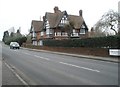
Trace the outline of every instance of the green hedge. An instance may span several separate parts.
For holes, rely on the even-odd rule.
[[[93,38],[81,39],[74,39],[60,40],[55,40],[49,39],[43,40],[43,45],[45,46],[60,47],[90,47],[105,48],[120,48],[120,36],[109,36],[105,37],[97,37]]]
[[[21,45],[20,46],[25,42],[26,42],[27,38],[25,37],[14,37],[12,38],[7,38],[9,39],[4,42],[4,43],[8,45],[11,43],[9,42],[17,42]]]

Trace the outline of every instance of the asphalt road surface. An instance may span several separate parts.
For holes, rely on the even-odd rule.
[[[30,51],[22,49],[18,50],[9,49],[9,47],[3,45],[2,50],[2,56],[6,62],[15,68],[17,73],[29,84],[32,85],[118,85],[118,64],[116,63],[104,61],[95,60],[79,58],[70,56],[61,55],[44,52],[40,52]]]

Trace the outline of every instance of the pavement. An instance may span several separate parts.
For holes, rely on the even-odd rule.
[[[5,44],[1,44],[1,41],[0,43],[0,78],[1,76],[0,81],[0,87],[7,87],[7,86],[11,87],[9,86],[14,87],[12,86],[16,87],[20,86],[18,87],[26,87],[26,86],[23,82],[20,76],[18,76],[20,75],[16,73],[13,67],[12,67],[6,62],[2,56],[2,45],[3,45]]]
[[[7,63],[3,62],[2,63],[2,83],[3,87],[9,85],[24,85],[20,80],[17,75],[13,70]]]
[[[32,49],[28,48],[21,47],[22,49],[26,49],[31,51],[44,52],[52,53],[57,54],[71,56],[81,58],[91,59],[103,61],[113,62],[117,63],[120,62],[119,59],[119,57],[101,57],[89,55],[85,55],[73,54],[67,53],[57,52],[45,50]]]

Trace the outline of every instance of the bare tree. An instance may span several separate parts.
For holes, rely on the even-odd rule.
[[[95,24],[95,29],[101,29],[102,32],[106,32],[106,34],[110,34],[110,32],[111,30],[115,32],[116,36],[118,33],[118,26],[117,28],[118,22],[118,12],[114,12],[113,10],[109,10],[108,12],[104,14],[100,20]]]

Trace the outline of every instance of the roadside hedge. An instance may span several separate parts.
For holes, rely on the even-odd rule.
[[[27,38],[25,37],[12,37],[14,38],[10,38],[4,42],[6,43],[5,44],[9,45],[11,41],[12,42],[17,42],[21,45],[20,46],[25,42],[26,42]]]
[[[120,35],[115,35],[117,36],[113,36],[99,37],[90,38],[82,39],[73,39],[61,40],[57,40],[49,39],[43,40],[43,44],[44,46],[57,47],[89,47],[104,48],[120,48]]]

